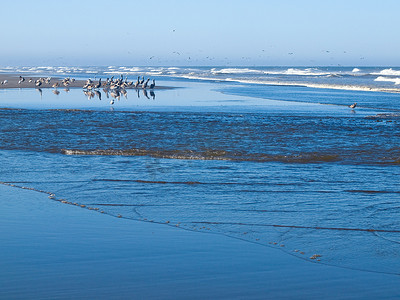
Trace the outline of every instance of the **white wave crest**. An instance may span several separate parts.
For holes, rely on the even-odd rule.
[[[387,69],[386,69],[379,71],[381,72],[376,72],[370,74],[374,75],[378,75],[391,76],[400,76],[400,71],[398,70],[394,70],[391,68]]]
[[[396,85],[399,85],[400,83],[400,78],[390,78],[382,76],[380,76],[373,80],[376,81],[392,82]]]
[[[352,71],[353,73],[360,72],[360,69],[356,68],[355,67]]]
[[[245,68],[226,68],[218,70],[214,68],[210,70],[212,74],[264,74],[265,72],[260,70],[256,70]]]

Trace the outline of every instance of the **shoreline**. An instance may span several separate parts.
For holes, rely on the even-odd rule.
[[[24,74],[0,74],[0,83],[3,83],[6,79],[7,83],[0,84],[0,89],[9,89],[32,88],[41,89],[46,88],[55,89],[60,88],[58,89],[73,88],[82,88],[86,84],[86,80],[75,80],[74,82],[70,82],[67,86],[64,86],[62,82],[65,77],[60,77],[44,76],[40,77],[35,75],[36,76],[27,76]],[[41,78],[51,78],[49,83],[43,82],[42,85],[38,86],[35,85],[35,81]],[[154,90],[167,89],[173,89],[176,87],[160,86],[155,85]],[[135,88],[132,84],[132,86],[127,86],[126,89],[132,89],[141,90],[143,87],[139,87]],[[21,83],[19,83],[19,76],[22,76],[25,80]],[[55,88],[51,85],[58,83],[59,87]],[[145,89],[150,90],[150,88],[148,87]],[[101,88],[105,88],[102,85]]]
[[[1,268],[0,280],[3,284],[0,298],[26,299],[32,297],[32,290],[36,298],[55,298],[59,299],[84,298],[130,298],[134,294],[136,298],[157,299],[217,298],[222,299],[242,298],[253,299],[278,298],[334,299],[338,297],[375,298],[388,298],[398,295],[398,277],[327,266],[300,260],[281,251],[221,235],[188,231],[163,224],[137,221],[105,215],[95,211],[62,203],[51,199],[51,195],[1,184],[0,218]]]

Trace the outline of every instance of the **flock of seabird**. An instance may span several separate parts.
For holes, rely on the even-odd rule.
[[[143,75],[141,80],[139,75],[136,82],[130,81],[125,77],[121,74],[119,79],[115,79],[113,75],[111,78],[107,78],[105,82],[101,82],[101,77],[96,83],[90,79],[88,79],[83,87],[85,95],[87,95],[89,99],[93,97],[95,93],[101,100],[101,93],[97,90],[102,87],[108,98],[109,92],[113,99],[110,102],[111,105],[114,104],[114,99],[119,100],[121,94],[126,97],[127,93],[125,89],[128,88],[133,88],[137,89],[142,88],[146,97],[149,98],[144,90],[148,88],[151,90],[155,88],[155,82],[154,78],[149,86],[150,77],[146,81]],[[57,88],[61,85],[67,87],[76,80],[68,77],[62,80],[61,83],[57,82],[51,86],[56,89],[55,93],[58,94]],[[35,85],[38,89],[43,83],[50,84],[51,76],[46,78],[40,78],[35,81]],[[18,85],[24,82],[25,78],[19,75]],[[349,106],[352,110],[357,106],[357,102],[356,102]],[[8,83],[8,80],[4,80],[0,82],[2,86]],[[154,100],[154,92],[150,91],[151,95]],[[29,79],[29,83],[33,81],[32,79]]]
[[[113,99],[110,102],[111,105],[114,104],[114,99],[120,100],[121,93],[125,98],[127,94],[126,88],[133,88],[137,89],[142,88],[144,92],[144,95],[148,98],[146,90],[147,88],[151,89],[151,90],[155,88],[155,82],[154,78],[149,86],[150,77],[146,81],[143,75],[141,80],[139,75],[135,83],[132,81],[128,81],[127,77],[124,77],[121,73],[120,78],[116,79],[115,80],[113,75],[111,78],[107,78],[103,83],[101,77],[96,83],[90,79],[88,79],[83,87],[85,95],[87,95],[89,99],[93,97],[95,93],[101,100],[101,93],[97,90],[102,87],[108,98],[109,92]],[[154,100],[154,92],[151,91],[150,93]]]

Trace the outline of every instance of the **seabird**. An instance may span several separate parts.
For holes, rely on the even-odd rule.
[[[136,88],[139,86],[140,82],[140,76],[138,76],[138,78],[135,84],[134,85],[135,89]]]
[[[353,109],[357,106],[357,103],[355,103],[349,106],[349,107]]]
[[[100,78],[97,84],[94,85],[94,88],[97,89],[101,87],[101,78]]]
[[[145,81],[147,82],[144,82],[142,88],[145,89],[147,88],[148,83],[150,79],[149,78]]]
[[[150,85],[150,89],[153,89],[155,86],[155,81],[153,78],[153,81]]]

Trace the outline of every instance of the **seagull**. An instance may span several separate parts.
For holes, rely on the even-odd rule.
[[[355,103],[349,106],[352,110],[353,109],[357,106],[357,103]]]
[[[20,84],[25,81],[25,78],[21,76],[19,76],[19,79],[18,84]]]

